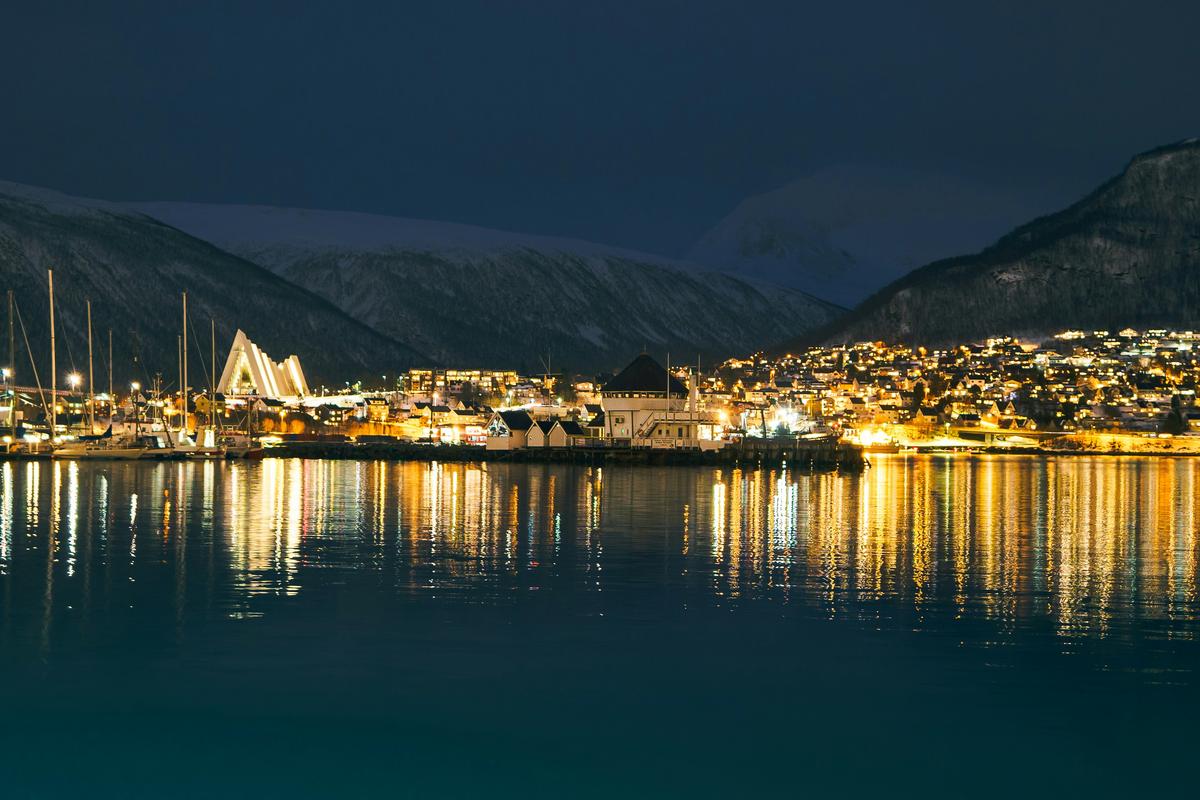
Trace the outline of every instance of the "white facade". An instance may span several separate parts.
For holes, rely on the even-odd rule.
[[[217,388],[218,392],[228,395],[242,395],[255,394],[261,397],[280,399],[300,398],[310,394],[297,356],[291,355],[282,362],[274,362],[239,329],[236,334]]]
[[[618,446],[661,448],[688,448],[715,449],[721,446],[713,437],[715,422],[711,414],[698,410],[698,381],[692,376],[690,387],[686,387],[668,374],[659,364],[644,354],[601,389],[601,403],[604,414],[605,436]]]

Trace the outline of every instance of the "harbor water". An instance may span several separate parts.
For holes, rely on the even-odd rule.
[[[67,461],[0,463],[0,763],[5,797],[307,797],[878,796],[1144,795],[1188,787],[1200,675],[1199,460],[1161,458],[877,455],[862,474],[764,469],[268,459],[261,462],[79,463]]]

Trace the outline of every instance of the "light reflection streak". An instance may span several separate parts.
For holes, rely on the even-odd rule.
[[[7,574],[9,562],[12,556],[13,538],[13,507],[14,503],[13,484],[13,468],[11,463],[5,462],[0,468],[0,574]]]
[[[862,475],[811,474],[792,470],[683,470],[440,463],[355,463],[293,460],[231,465],[209,463],[111,467],[54,462],[48,496],[42,496],[39,464],[0,467],[0,581],[18,573],[43,593],[42,642],[50,635],[52,616],[72,595],[115,592],[149,571],[170,571],[178,631],[186,630],[197,591],[229,616],[253,613],[256,597],[293,597],[329,570],[378,570],[394,591],[471,598],[481,602],[516,602],[524,593],[580,587],[595,595],[640,562],[659,565],[653,579],[717,605],[773,601],[827,617],[857,619],[876,626],[895,619],[917,629],[985,619],[1002,639],[1038,623],[1063,640],[1110,637],[1132,625],[1162,625],[1164,638],[1193,638],[1199,626],[1196,461],[1125,458],[907,457],[873,458],[874,467]],[[161,548],[138,546],[138,513],[158,522]],[[110,498],[128,497],[128,529],[108,521]],[[116,553],[128,534],[128,558],[114,566],[90,537],[101,537]],[[24,528],[29,547],[13,539]]]

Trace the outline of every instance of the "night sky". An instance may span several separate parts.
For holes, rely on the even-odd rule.
[[[389,213],[591,239],[672,254],[680,253],[740,200],[833,164],[883,165],[946,173],[1018,194],[1035,211],[1088,190],[1139,151],[1199,133],[1200,4],[1134,3],[928,3],[491,2],[340,3],[304,10],[299,3],[27,3],[5,7],[0,53],[0,178],[104,198],[244,202]]]

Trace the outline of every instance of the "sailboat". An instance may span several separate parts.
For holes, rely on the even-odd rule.
[[[151,448],[135,434],[131,435],[126,434],[114,435],[111,419],[106,431],[100,435],[95,434],[95,404],[93,380],[94,375],[93,366],[91,310],[90,298],[87,303],[89,407],[88,415],[89,425],[89,433],[67,441],[54,448],[51,454],[53,458],[84,459],[132,460],[145,458]],[[53,285],[51,277],[50,290],[51,305],[53,308]]]
[[[135,437],[127,436],[114,436],[111,424],[102,435],[83,435],[72,441],[66,442],[54,449],[51,455],[55,458],[84,459],[133,460],[145,458],[149,451],[148,447]]]
[[[226,454],[225,448],[217,442],[215,431],[210,427],[203,432],[202,442],[198,442],[196,438],[189,435],[187,429],[189,390],[187,378],[187,340],[188,334],[187,295],[185,291],[182,296],[182,309],[183,331],[180,347],[181,395],[182,400],[181,421],[175,451],[177,455],[190,459],[223,459]]]

